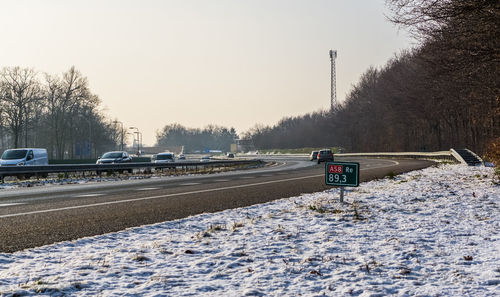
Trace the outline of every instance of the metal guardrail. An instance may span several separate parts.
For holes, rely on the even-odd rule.
[[[453,157],[459,162],[462,164],[467,165],[467,162],[457,153],[455,149],[451,149],[450,152]]]
[[[390,152],[368,153],[338,153],[334,154],[335,156],[356,157],[385,157],[392,158],[390,157],[407,158],[417,158],[415,159],[421,158],[444,159],[448,159],[453,160],[455,158],[451,151],[438,151],[436,152]]]
[[[386,152],[364,153],[334,153],[335,156],[344,157],[371,157],[404,158],[422,158],[445,159],[454,159],[454,156],[452,155],[452,151],[438,151],[434,152]],[[301,154],[265,154],[262,156],[274,156],[279,157],[283,156],[300,157],[309,157],[311,154],[305,154],[299,153]]]
[[[334,153],[334,156],[343,157],[362,157],[385,158],[399,158],[422,159],[429,159],[448,160],[460,162],[460,159],[457,158],[458,154],[453,154],[454,150],[453,149],[449,151],[423,152],[386,152],[364,153]],[[292,157],[309,157],[309,154],[264,154],[259,156],[285,157],[283,156]]]
[[[42,175],[52,173],[58,173],[81,172],[93,171],[98,174],[109,171],[129,171],[135,169],[156,168],[173,169],[180,168],[182,169],[208,167],[214,168],[219,167],[226,167],[238,165],[260,165],[264,163],[262,160],[215,160],[217,161],[201,162],[183,162],[161,163],[128,163],[106,164],[67,164],[55,165],[33,166],[0,166],[0,179],[2,179],[6,176],[29,175]]]

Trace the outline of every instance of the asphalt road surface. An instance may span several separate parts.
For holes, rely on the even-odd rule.
[[[47,186],[22,189],[0,190],[0,252],[11,252],[61,241],[118,231],[131,227],[177,219],[205,212],[215,212],[230,208],[237,208],[307,193],[318,192],[331,187],[325,185],[324,164],[318,165],[303,158],[283,157],[273,166],[256,169],[206,175],[153,178],[142,180],[91,183],[79,185]],[[361,164],[360,180],[365,181],[383,177],[391,173],[399,173],[431,166],[434,162],[418,160],[398,160],[351,158],[340,159],[336,161],[355,161]]]

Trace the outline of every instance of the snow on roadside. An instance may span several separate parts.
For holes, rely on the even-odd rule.
[[[456,165],[441,165],[387,179],[365,183],[347,193],[345,204],[339,203],[337,189],[285,199],[269,203],[215,213],[198,215],[184,219],[129,229],[124,231],[41,247],[10,254],[0,254],[0,296],[44,296],[159,296],[212,295],[229,296],[386,296],[392,294],[402,296],[500,296],[500,187],[491,168]]]
[[[7,181],[3,183],[0,183],[0,190],[9,190],[23,188],[39,187],[44,186],[64,185],[77,184],[96,183],[117,181],[136,180],[150,179],[167,177],[168,178],[176,175],[173,175],[157,173],[149,174],[143,174],[137,173],[132,175],[126,174],[119,174],[117,173],[110,176],[102,176],[104,177],[95,176],[64,178],[53,177],[36,179],[36,178],[25,180],[19,180],[15,177],[6,177]],[[184,176],[189,176],[193,174],[187,174]]]

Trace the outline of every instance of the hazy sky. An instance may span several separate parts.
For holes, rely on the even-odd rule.
[[[258,123],[269,125],[277,123],[282,117],[299,115],[330,107],[330,62],[328,52],[330,48],[338,49],[337,68],[337,96],[341,101],[369,66],[382,66],[395,53],[410,46],[410,39],[405,32],[397,30],[384,16],[388,13],[383,0],[253,0],[143,1],[105,0],[46,0],[42,1],[0,0],[0,24],[2,31],[0,42],[0,67],[9,66],[29,67],[41,72],[60,74],[74,65],[89,81],[91,90],[100,97],[105,113],[111,119],[119,119],[126,126],[136,126],[143,134],[144,144],[154,144],[157,130],[171,123],[179,123],[188,127],[203,127],[209,124],[216,124],[235,128],[240,134]]]

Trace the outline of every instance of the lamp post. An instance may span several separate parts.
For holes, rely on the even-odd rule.
[[[129,129],[134,129],[137,131],[133,132],[137,134],[137,144],[138,150],[137,154],[139,157],[140,153],[142,138],[142,133],[140,133],[138,128],[136,127],[129,127]],[[135,140],[135,137],[134,138]]]
[[[123,123],[120,121],[116,120],[112,122],[116,124],[119,123],[121,124],[120,136],[121,134],[121,151],[125,150],[124,149],[124,144],[123,142],[124,138]]]
[[[133,143],[134,141],[135,143],[135,134],[131,132],[126,132],[126,135],[132,135],[133,139]],[[134,143],[132,145],[132,149],[134,147]]]
[[[136,131],[138,132],[134,132],[138,134],[139,148],[140,148],[139,150],[139,154],[142,155],[142,132]]]
[[[92,121],[91,117],[92,115],[90,111],[89,112],[89,116],[88,114],[87,119],[89,126],[89,131],[88,148],[89,158],[92,158]]]

